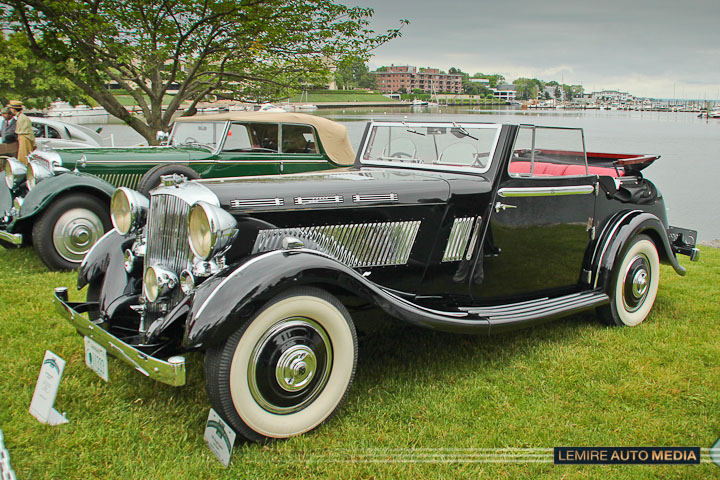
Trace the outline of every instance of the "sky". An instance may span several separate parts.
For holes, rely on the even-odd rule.
[[[397,27],[401,18],[411,22],[402,28],[402,36],[378,48],[370,62],[371,70],[389,64],[439,68],[446,71],[452,66],[469,73],[502,74],[509,81],[522,77],[584,85],[585,91],[620,90],[638,96],[658,98],[720,99],[720,0],[464,0],[353,0],[340,3],[373,8],[372,28],[378,32]]]

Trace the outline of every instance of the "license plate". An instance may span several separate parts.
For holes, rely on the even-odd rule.
[[[105,381],[108,382],[107,354],[106,349],[88,337],[84,337],[85,343],[85,361],[86,365]]]

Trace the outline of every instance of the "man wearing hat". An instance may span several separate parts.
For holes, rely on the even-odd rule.
[[[18,153],[17,157],[22,163],[27,164],[27,155],[36,148],[36,144],[31,121],[22,111],[24,107],[21,101],[11,100],[7,106],[15,116],[17,122],[15,132],[18,137]]]
[[[7,107],[0,110],[0,114],[2,117],[2,122],[0,128],[0,155],[3,156],[16,157],[18,152],[18,143],[16,131],[16,120],[11,110]]]

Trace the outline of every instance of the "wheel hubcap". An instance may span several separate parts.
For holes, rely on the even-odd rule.
[[[643,304],[649,291],[651,277],[649,261],[645,255],[636,255],[629,264],[628,268],[625,272],[623,290],[623,300],[625,308],[631,312],[637,311]]]
[[[71,262],[80,262],[92,246],[104,233],[104,228],[101,220],[96,214],[89,210],[80,208],[76,208],[65,212],[56,222],[53,232],[53,242],[56,252],[64,259]]]
[[[328,336],[323,327],[312,319],[300,317],[293,317],[278,322],[267,331],[253,349],[248,370],[248,382],[252,398],[264,409],[275,414],[289,414],[305,408],[321,393],[327,382],[332,364],[332,347]]]

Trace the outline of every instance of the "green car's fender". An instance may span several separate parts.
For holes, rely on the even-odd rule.
[[[3,212],[9,211],[13,205],[13,201],[12,196],[9,189],[5,187],[5,175],[3,171],[0,175],[0,216],[2,216]]]
[[[55,198],[68,192],[82,192],[90,194],[102,199],[107,199],[109,209],[109,201],[116,188],[111,184],[93,175],[73,172],[66,172],[43,180],[36,185],[25,197],[16,221],[25,220],[36,215],[46,208]]]

